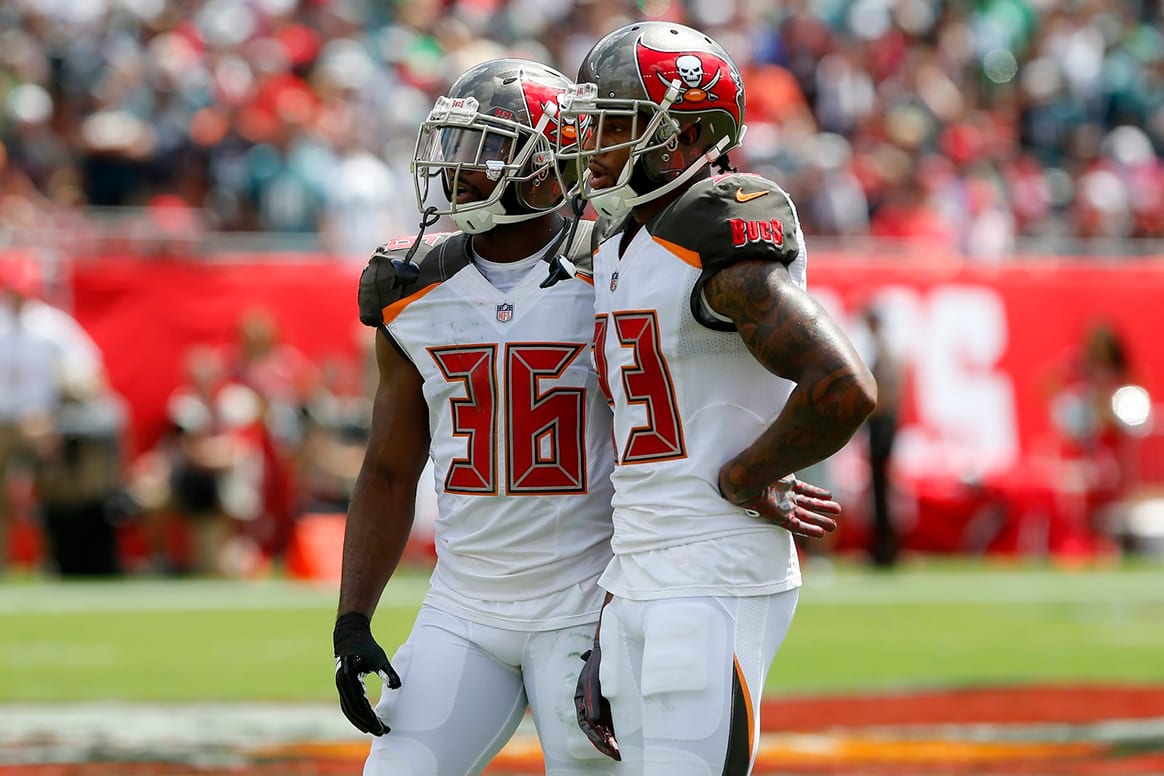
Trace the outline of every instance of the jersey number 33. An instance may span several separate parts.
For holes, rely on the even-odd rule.
[[[613,407],[615,402],[611,389],[605,345],[609,332],[615,336],[621,348],[629,349],[633,355],[630,363],[620,368],[621,388],[627,405],[640,405],[645,412],[646,422],[629,430],[618,454],[618,463],[629,465],[683,458],[687,456],[683,428],[671,374],[660,343],[658,318],[654,310],[634,310],[596,316],[593,351],[601,388]]]

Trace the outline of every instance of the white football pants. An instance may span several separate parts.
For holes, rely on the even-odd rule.
[[[641,602],[614,597],[602,614],[600,680],[604,696],[610,701],[616,736],[627,772],[647,776],[744,776],[750,773],[759,741],[759,708],[767,673],[794,617],[799,589],[767,596],[674,598]]]
[[[573,697],[582,662],[579,655],[592,645],[594,623],[546,632],[508,630],[481,625],[423,605],[410,635],[391,660],[403,684],[399,690],[384,690],[376,710],[392,731],[373,740],[363,776],[463,776],[480,773],[511,738],[528,704],[538,733],[548,775],[565,776],[621,773],[618,764],[597,752],[577,726]]]

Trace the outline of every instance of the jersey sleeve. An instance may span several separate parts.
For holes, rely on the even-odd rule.
[[[409,261],[404,260],[416,241],[415,237],[397,238],[377,247],[361,274],[358,291],[358,305],[360,322],[371,327],[381,327],[386,322],[385,314],[392,306],[445,280],[470,263],[467,235],[458,232],[426,235]],[[415,265],[415,269],[407,268],[408,263]]]
[[[687,255],[696,254],[703,270],[708,274],[741,261],[774,261],[787,266],[795,260],[801,251],[802,239],[798,218],[788,195],[774,182],[756,175],[732,173],[696,183],[651,225],[651,233],[656,239],[680,248]]]
[[[545,288],[555,284],[564,278],[563,269],[559,264],[558,257],[564,256],[574,266],[574,277],[580,277],[586,282],[593,283],[593,263],[592,259],[595,248],[593,238],[595,224],[593,220],[580,219],[575,222],[566,224],[566,238],[570,242],[562,242],[556,237],[552,251],[545,251],[541,256],[550,266],[548,276],[541,286]]]
[[[703,299],[703,289],[710,278],[723,268],[745,261],[776,262],[788,268],[803,252],[803,239],[796,211],[787,193],[772,181],[756,175],[733,173],[698,182],[685,192],[673,205],[662,212],[650,226],[651,236],[670,250],[701,268],[701,273],[692,291],[689,302],[692,315],[702,326],[719,331],[735,331],[734,323],[713,313]]]

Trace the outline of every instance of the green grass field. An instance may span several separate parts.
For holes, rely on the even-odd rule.
[[[1098,571],[1061,571],[1048,567],[989,567],[972,563],[938,564],[928,562],[883,574],[842,566],[836,569],[808,568],[798,614],[766,689],[784,694],[1029,683],[1119,682],[1164,684],[1164,566],[1141,566]],[[134,579],[75,583],[9,576],[0,582],[0,702],[108,700],[197,701],[228,700],[330,701],[333,697],[331,631],[336,596],[335,589],[276,580],[257,582]],[[388,586],[373,628],[389,653],[406,637],[426,585],[426,570],[401,574]]]

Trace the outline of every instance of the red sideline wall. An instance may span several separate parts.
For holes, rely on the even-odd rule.
[[[1017,259],[1000,267],[965,265],[955,259],[894,261],[816,252],[810,256],[809,287],[860,342],[859,310],[873,300],[887,311],[889,333],[909,363],[911,394],[903,437],[903,465],[1005,468],[1030,451],[1049,430],[1046,383],[1094,320],[1109,320],[1126,338],[1137,381],[1149,389],[1158,403],[1164,399],[1164,361],[1160,339],[1164,326],[1164,260],[1089,261],[1046,258]],[[113,385],[131,402],[138,450],[151,443],[160,431],[166,398],[180,378],[184,353],[192,344],[230,344],[238,318],[249,308],[264,307],[274,314],[286,339],[312,358],[353,357],[369,332],[357,323],[356,284],[361,267],[303,258],[219,261],[109,257],[77,264],[72,274],[75,314],[104,351]]]
[[[196,345],[229,346],[235,342],[237,321],[250,309],[266,309],[274,315],[284,339],[318,362],[334,357],[356,358],[361,337],[371,339],[372,332],[358,323],[355,293],[361,268],[325,260],[305,261],[293,257],[284,262],[269,258],[228,262],[139,259],[108,257],[77,265],[72,272],[74,314],[102,349],[113,386],[132,404],[135,446],[139,452],[153,443],[164,428],[165,402],[182,377],[187,349]]]
[[[1164,408],[1164,351],[1159,338],[1164,325],[1164,259],[1063,260],[1052,257],[1018,258],[999,266],[966,265],[956,259],[899,262],[810,253],[809,287],[860,341],[862,333],[856,322],[862,307],[872,301],[886,313],[888,333],[909,369],[909,396],[897,464],[930,474],[935,469],[1008,470],[1024,457],[1043,452],[1052,431],[1048,406],[1055,381],[1078,350],[1092,324],[1102,321],[1113,326],[1126,343],[1133,381],[1148,389],[1159,410]]]

